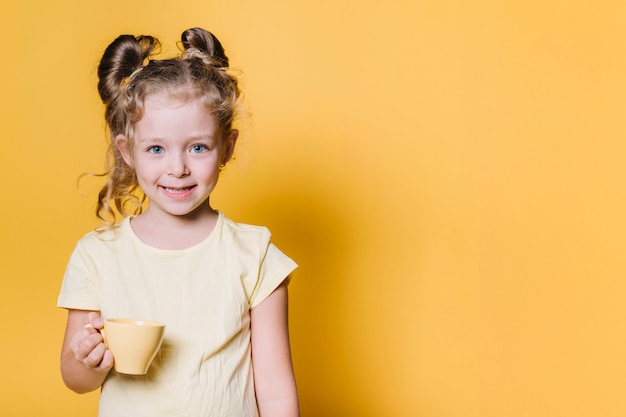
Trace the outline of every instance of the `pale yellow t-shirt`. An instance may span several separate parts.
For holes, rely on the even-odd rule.
[[[100,310],[104,318],[132,318],[164,322],[166,326],[163,344],[146,376],[128,376],[112,371],[102,387],[99,411],[99,417],[205,417],[258,417],[253,378],[250,339],[250,309],[262,302],[298,266],[270,242],[270,233],[267,228],[236,223],[219,213],[217,224],[209,237],[195,246],[182,250],[163,250],[151,247],[140,241],[131,228],[129,218],[122,221],[113,233],[89,233],[79,241],[69,261],[58,300],[58,306],[70,309]]]

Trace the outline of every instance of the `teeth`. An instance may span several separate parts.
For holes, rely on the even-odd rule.
[[[172,193],[183,193],[189,190],[192,187],[178,188],[174,188],[164,187],[167,192]]]

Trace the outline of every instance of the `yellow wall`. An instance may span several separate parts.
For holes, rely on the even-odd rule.
[[[619,0],[467,1],[440,0],[193,1],[42,1],[3,2],[0,12],[1,93],[0,304],[2,335],[0,346],[0,414],[8,416],[96,416],[97,394],[78,396],[65,389],[58,373],[58,356],[66,314],[54,307],[65,264],[77,238],[97,224],[92,213],[98,181],[84,181],[84,198],[75,191],[78,174],[101,169],[104,138],[94,70],[104,46],[121,32],[159,35],[169,52],[182,29],[197,25],[211,29],[223,40],[234,66],[243,69],[242,80],[251,117],[242,121],[243,136],[236,160],[227,170],[215,197],[219,207],[236,220],[270,225],[278,245],[299,261],[301,268],[291,286],[291,319],[294,356],[304,415],[310,417],[481,417],[626,416],[624,389],[626,376],[625,185],[626,7]]]

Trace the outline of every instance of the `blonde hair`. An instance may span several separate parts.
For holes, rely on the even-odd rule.
[[[126,135],[132,147],[133,127],[141,118],[146,97],[152,94],[164,93],[175,99],[187,101],[198,100],[217,120],[222,131],[227,134],[231,131],[240,94],[237,78],[229,72],[229,61],[220,42],[212,33],[200,28],[192,28],[183,32],[181,38],[181,54],[177,57],[161,60],[148,59],[160,52],[160,42],[152,36],[121,35],[106,48],[98,68],[98,91],[106,108],[105,118],[110,137],[106,171],[107,181],[99,193],[96,214],[108,227],[116,222],[116,211],[123,217],[141,213],[145,197],[139,188],[134,169],[126,164],[114,142],[118,135]]]

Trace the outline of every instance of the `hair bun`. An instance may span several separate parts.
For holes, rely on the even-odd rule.
[[[185,57],[192,57],[196,56],[204,61],[208,64],[218,67],[229,68],[229,60],[225,53],[224,49],[219,40],[210,32],[201,28],[191,28],[182,33],[181,38]]]
[[[119,93],[124,82],[133,72],[142,67],[144,62],[153,52],[159,45],[159,41],[155,38],[151,36],[147,36],[119,35],[106,49],[100,62],[98,69],[98,75],[99,79],[98,88],[101,98],[104,103],[110,103]]]

